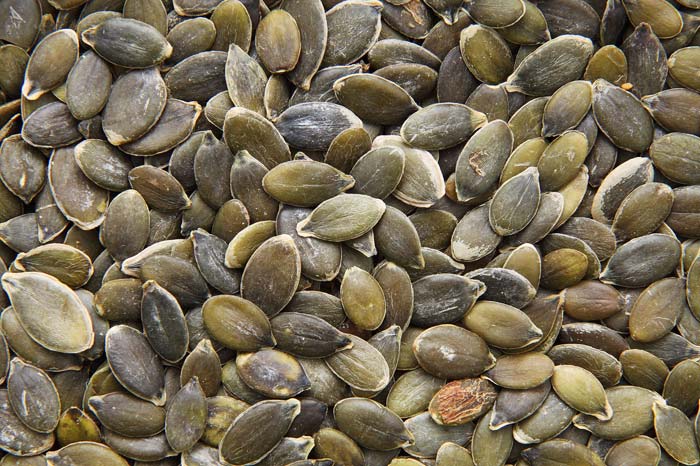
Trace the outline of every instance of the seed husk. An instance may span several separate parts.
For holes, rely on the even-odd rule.
[[[81,37],[83,42],[91,47],[103,58],[113,64],[129,68],[148,68],[161,63],[171,56],[173,49],[164,36],[154,27],[138,20],[125,18],[111,18],[83,32]]]
[[[438,424],[449,426],[464,425],[478,418],[490,410],[497,396],[497,391],[494,385],[487,380],[480,378],[466,378],[450,382],[438,390],[432,398],[428,409],[433,420]]]
[[[275,127],[286,141],[292,146],[304,151],[324,151],[328,149],[335,138],[344,131],[353,128],[358,128],[362,127],[362,121],[350,110],[338,104],[330,102],[309,102],[294,105],[287,108],[278,118],[275,123]]]
[[[398,85],[377,75],[369,74],[353,74],[339,79],[333,84],[333,89],[340,103],[350,109],[354,114],[367,121],[377,124],[389,125],[401,123],[407,117],[418,110],[418,106],[410,95]],[[386,102],[386,106],[379,108],[372,104],[378,100]]]
[[[310,160],[294,160],[277,165],[266,174],[262,181],[265,191],[272,197],[283,203],[301,207],[313,207],[339,194],[348,190],[354,186],[354,179],[327,164]],[[302,191],[297,190],[298,185],[310,186],[310,188]]]
[[[346,434],[334,428],[321,428],[314,436],[314,455],[328,458],[335,463],[337,461],[352,466],[361,466],[365,464],[365,456],[362,449]],[[319,463],[323,461],[319,459]]]
[[[536,353],[526,353],[521,355],[509,355],[503,356],[497,360],[496,365],[486,373],[486,377],[498,386],[509,389],[520,389],[527,390],[542,385],[552,376],[554,365],[550,358],[544,355]]]
[[[524,312],[507,304],[491,301],[479,301],[467,314],[463,320],[466,327],[477,334],[488,343],[498,348],[513,349],[522,348],[543,338],[543,333],[530,319]]]
[[[524,229],[533,219],[539,206],[540,198],[540,181],[538,169],[531,166],[521,173],[514,176],[501,185],[494,195],[489,205],[489,222],[496,233],[501,236],[512,235]]]

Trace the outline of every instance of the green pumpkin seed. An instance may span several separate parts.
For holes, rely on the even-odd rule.
[[[22,95],[30,100],[36,100],[43,94],[57,87],[64,82],[71,69],[78,59],[78,37],[72,29],[61,29],[48,35],[37,45],[28,62],[25,74],[25,80],[22,86]],[[11,6],[9,11],[15,11]]]
[[[550,95],[564,84],[577,79],[581,76],[593,52],[592,42],[588,39],[580,36],[570,35],[564,35],[546,42],[529,55],[519,64],[508,78],[507,83],[508,90],[516,91],[535,96]]]
[[[250,15],[245,5],[237,0],[227,0],[218,4],[212,13],[210,18],[215,26],[216,36],[211,50],[227,51],[230,44],[235,43],[245,51],[248,52],[251,44],[253,23]],[[256,24],[259,18],[256,16]]]
[[[338,352],[326,358],[325,362],[334,374],[354,389],[369,392],[381,391],[389,382],[390,377],[388,364],[381,353],[364,340],[353,335],[346,335],[352,341],[352,347],[346,350]]]
[[[498,84],[506,80],[513,70],[513,58],[507,43],[494,30],[478,25],[471,25],[464,29],[460,36],[460,48],[464,62],[469,70],[479,81],[489,84]]]
[[[406,143],[425,150],[439,150],[454,146],[464,141],[476,130],[486,124],[487,120],[485,115],[464,105],[449,103],[432,104],[420,110],[407,118],[401,128],[401,136]]]
[[[329,458],[333,463],[337,462],[351,466],[363,466],[365,463],[365,457],[361,448],[347,435],[337,429],[329,428],[322,428],[314,436],[314,455]]]
[[[79,167],[88,179],[100,187],[107,190],[120,192],[129,188],[128,172],[133,168],[131,163],[125,155],[105,141],[97,139],[88,139],[78,144],[74,149],[75,159]]]
[[[222,381],[222,376],[221,361],[210,340],[203,338],[185,359],[182,365],[179,378],[180,386],[184,386],[192,377],[197,377],[201,387],[207,397],[215,396],[218,392]]]
[[[157,123],[165,108],[167,100],[167,88],[159,72],[154,67],[149,69],[131,71],[119,77],[114,83],[102,115],[102,127],[109,142],[116,146],[136,140],[143,136]]]
[[[152,26],[137,20],[125,18],[112,18],[82,32],[82,41],[91,47],[103,58],[113,64],[129,68],[148,68],[161,63],[171,56],[173,49],[161,32]]]
[[[175,297],[154,281],[147,281],[143,287],[143,294],[141,308],[141,318],[143,323],[145,335],[153,348],[165,361],[172,362],[178,361],[184,357],[187,349],[189,338],[184,315]]]
[[[555,464],[558,462],[568,462],[571,464],[585,464],[595,466],[602,466],[606,463],[593,451],[585,446],[569,440],[561,439],[554,439],[543,443],[535,447],[527,449],[522,452],[522,456],[531,464]]]
[[[514,349],[522,348],[543,338],[543,333],[530,319],[524,312],[507,304],[490,301],[481,301],[476,304],[464,318],[464,323],[467,328],[477,334],[488,343],[499,348]]]
[[[562,433],[570,424],[576,412],[560,399],[552,389],[551,391],[548,383],[546,393],[543,403],[541,400],[542,395],[537,396],[533,396],[534,400],[530,399],[526,399],[525,405],[528,411],[532,409],[532,405],[539,404],[533,413],[522,420],[514,427],[513,434],[514,439],[520,443],[529,444],[540,443],[555,437]],[[518,414],[523,415],[522,411]]]
[[[668,38],[676,36],[681,31],[683,24],[682,18],[677,10],[668,2],[664,0],[623,0],[622,3],[629,19],[632,24],[636,26],[643,22],[648,23],[659,38]]]
[[[550,358],[544,355],[536,353],[526,353],[521,355],[511,355],[503,356],[497,360],[496,365],[486,373],[486,377],[499,386],[509,389],[520,389],[527,390],[542,385],[552,376],[554,365]]]
[[[207,415],[207,401],[197,378],[195,376],[175,394],[167,410],[165,420],[165,434],[168,442],[174,451],[181,452],[191,449],[203,434],[206,427]]]
[[[649,153],[654,164],[664,176],[674,181],[685,184],[695,184],[698,180],[695,174],[695,165],[699,162],[696,158],[694,146],[697,145],[700,140],[697,136],[681,133],[670,133],[659,138],[654,141],[649,149]]]
[[[413,343],[413,351],[418,362],[425,371],[439,378],[452,379],[477,376],[492,367],[495,363],[495,359],[489,351],[485,341],[478,335],[469,331],[451,324],[445,324],[429,328],[420,334]],[[464,341],[470,343],[465,346]]]
[[[113,392],[103,395],[90,397],[88,403],[90,410],[105,427],[121,435],[129,437],[145,437],[155,435],[163,430],[165,423],[166,413],[164,409],[151,403],[121,392]]]
[[[165,403],[164,380],[164,369],[145,336],[136,330],[125,325],[119,325],[111,328],[107,333],[105,343],[105,352],[112,372],[122,386],[124,386],[131,394],[160,406]]]
[[[688,89],[680,88],[674,88],[661,91],[655,94],[649,95],[642,97],[642,103],[649,111],[657,124],[669,131],[675,131],[698,135],[697,125],[698,117],[695,112],[694,102],[697,100],[698,94]]]
[[[10,368],[7,380],[7,390],[9,403],[17,416],[24,424],[36,432],[49,433],[53,431],[58,424],[60,413],[60,402],[58,393],[54,384],[45,372],[38,368],[14,358],[10,363]]]
[[[194,18],[190,20],[186,20],[172,28],[172,30],[167,33],[166,38],[173,47],[173,51],[167,62],[176,64],[189,57],[208,50],[213,46],[217,33],[215,25],[212,21],[205,18]],[[161,34],[167,32],[161,30]]]
[[[328,31],[328,27],[323,5],[320,0],[314,0],[311,4],[297,0],[284,0],[280,7],[291,15],[296,22],[300,32],[301,42],[301,47],[304,52],[300,57],[298,63],[288,75],[291,82],[304,90],[309,90],[312,79],[320,66],[326,50]]]
[[[694,433],[693,425],[684,413],[677,409],[671,406],[667,406],[661,402],[657,401],[653,404],[654,422],[654,428],[659,442],[666,452],[674,459],[682,464],[695,464],[700,457],[700,453]]]
[[[381,27],[381,12],[384,6],[379,2],[353,2],[337,5],[326,12],[326,17],[328,32],[326,47],[321,66],[324,67],[354,63],[368,52],[377,40],[379,36]]]
[[[475,21],[488,27],[497,28],[511,26],[518,22],[525,14],[525,5],[522,1],[512,0],[502,1],[495,5],[485,0],[470,0],[465,6],[468,13]]]
[[[437,423],[433,420],[428,412],[424,412],[407,420],[404,422],[407,428],[415,438],[415,443],[408,447],[404,447],[404,450],[411,455],[420,458],[432,458],[436,456],[440,446],[446,442],[452,442],[461,445],[465,444],[472,433],[474,429],[473,424],[469,423],[458,426],[443,426]]]
[[[89,314],[74,292],[69,288],[51,276],[38,272],[25,272],[23,273],[4,273],[2,282],[3,288],[10,298],[14,309],[27,332],[40,344],[50,350],[68,353],[77,353],[87,349],[92,345],[94,337]],[[43,318],[34,311],[35,302],[55,303],[55,305],[47,308]]]
[[[381,404],[364,398],[347,398],[334,405],[334,415],[339,429],[348,435],[360,445],[366,448],[384,451],[411,445],[414,438],[399,417]],[[379,429],[375,432],[369,433],[371,429]]]
[[[256,31],[255,41],[257,53],[266,69],[272,73],[282,73],[292,70],[298,62],[301,51],[301,35],[294,17],[284,10],[274,10],[261,20]]]
[[[81,251],[68,245],[56,244],[48,244],[37,247],[26,253],[20,253],[15,260],[14,267],[19,271],[29,271],[42,272],[52,276],[72,288],[79,288],[87,282],[93,273],[93,267],[89,257]]]
[[[605,463],[614,466],[620,466],[630,459],[637,464],[643,465],[648,464],[659,463],[661,456],[660,447],[656,440],[650,438],[645,436],[638,436],[615,444],[608,452],[605,457]]]
[[[92,51],[88,51],[80,57],[67,77],[66,84],[66,102],[73,116],[79,120],[85,120],[93,117],[100,113],[108,101],[112,80],[112,76],[108,64]]]

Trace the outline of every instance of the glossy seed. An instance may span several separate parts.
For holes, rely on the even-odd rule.
[[[172,47],[158,30],[152,26],[138,20],[123,18],[113,18],[83,32],[81,37],[84,43],[90,46],[104,59],[116,65],[132,68],[147,68],[161,63],[172,55]]]

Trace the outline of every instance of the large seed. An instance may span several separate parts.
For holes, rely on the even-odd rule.
[[[172,55],[172,47],[165,38],[157,29],[150,25],[137,20],[124,18],[112,18],[82,33],[82,41],[91,47],[103,58],[113,64],[129,68],[148,68],[161,63]]]

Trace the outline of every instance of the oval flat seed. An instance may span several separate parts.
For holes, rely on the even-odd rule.
[[[540,396],[536,397],[535,400],[527,400],[534,404],[536,400],[540,403],[534,412],[521,421],[514,427],[513,434],[514,439],[521,443],[528,444],[540,443],[555,437],[562,433],[569,426],[576,412],[560,399],[548,384],[544,401],[540,401]]]
[[[138,139],[120,146],[123,151],[131,155],[148,156],[157,155],[172,149],[187,139],[192,132],[202,110],[201,106],[196,102],[187,102],[176,99],[168,99],[160,119],[148,132]]]
[[[530,319],[523,311],[507,304],[490,301],[479,301],[463,319],[465,327],[478,335],[488,343],[499,348],[512,349],[522,348],[543,338],[543,333]]]
[[[148,68],[159,64],[169,58],[173,49],[164,36],[153,26],[137,20],[125,18],[111,18],[83,32],[81,37],[83,42],[91,47],[103,58],[113,64],[129,68]]]
[[[489,84],[498,84],[506,80],[513,70],[513,58],[508,43],[492,29],[476,24],[463,29],[460,35],[460,48],[464,62],[472,75],[480,81]]]
[[[295,67],[299,59],[301,51],[301,35],[294,17],[284,10],[275,10],[261,19],[257,29],[255,38],[256,52],[266,69],[272,73],[282,73],[290,71]]]
[[[649,154],[655,166],[663,175],[672,180],[684,184],[697,184],[699,180],[696,174],[696,166],[700,160],[697,159],[695,148],[700,142],[700,138],[691,134],[677,133],[670,133],[659,138],[654,141],[649,149]]]
[[[667,401],[668,405],[678,408],[686,413],[690,413],[694,410],[698,400],[700,400],[700,394],[696,388],[695,380],[700,376],[700,366],[695,360],[685,360],[675,365],[666,378],[662,395]]]
[[[674,196],[674,192],[666,185],[659,183],[647,183],[638,187],[627,196],[620,205],[613,221],[612,229],[618,241],[626,241],[656,231],[672,211]]]
[[[626,56],[628,67],[628,82],[633,86],[631,91],[639,97],[653,94],[662,90],[667,77],[668,69],[667,65],[666,54],[659,39],[653,32],[650,24],[638,24],[634,31],[622,44],[622,49]]]
[[[532,45],[541,43],[551,39],[550,31],[548,29],[547,21],[538,6],[528,1],[524,0],[525,10],[524,16],[510,26],[499,28],[499,33],[509,42],[522,45]]]
[[[225,70],[227,54],[221,51],[208,51],[195,54],[183,60],[172,67],[165,77],[165,82],[170,93],[170,97],[186,101],[196,101],[203,104],[217,94],[227,90],[225,75]]]
[[[638,349],[630,349],[621,353],[619,359],[622,365],[625,378],[630,384],[658,392],[663,388],[665,378],[668,376],[669,370],[661,359],[646,351]]]
[[[486,289],[482,296],[482,299],[507,304],[520,309],[526,306],[536,296],[536,290],[524,276],[513,270],[494,266],[485,268],[476,269],[466,274],[468,278],[475,279],[484,283]]]
[[[112,80],[112,76],[108,64],[92,51],[88,51],[78,59],[66,80],[66,104],[75,118],[79,120],[86,120],[99,114],[106,104],[109,97]]]
[[[507,425],[514,424],[532,415],[545,401],[551,389],[551,385],[548,381],[539,386],[524,390],[516,389],[504,389],[499,392],[495,401],[489,423],[489,427],[493,430],[497,430]]]
[[[468,201],[486,193],[494,187],[513,147],[513,135],[507,124],[499,119],[487,124],[476,132],[469,140],[460,153],[455,170],[455,177],[457,196],[460,201]]]
[[[413,436],[398,416],[382,405],[374,401],[362,398],[347,398],[334,405],[334,415],[339,429],[348,435],[360,445],[366,448],[384,451],[407,446],[413,443]]]
[[[167,32],[166,38],[173,47],[173,52],[166,62],[176,64],[189,57],[210,49],[214,43],[217,31],[214,23],[206,18],[194,18],[190,20],[186,20],[172,28],[171,32]],[[159,31],[164,34],[166,31]]]
[[[472,307],[476,301],[485,292],[485,286],[481,281],[446,273],[438,273],[421,278],[413,283],[414,305],[411,323],[417,326],[424,327],[455,322],[463,317]]]
[[[402,123],[406,117],[418,110],[418,106],[409,94],[398,85],[377,75],[369,74],[355,74],[340,78],[333,84],[333,89],[339,101],[360,118],[373,123],[386,125]],[[374,104],[378,99],[387,104],[378,109]]]
[[[654,422],[654,428],[659,442],[666,452],[674,459],[682,464],[692,464],[697,463],[700,458],[700,454],[697,443],[692,424],[685,414],[676,408],[669,406],[661,402],[657,401],[653,404]]]
[[[373,330],[379,327],[384,320],[386,312],[386,307],[384,294],[378,282],[368,273],[357,267],[353,267],[347,270],[343,277],[340,292],[340,296],[345,312],[353,323],[360,328],[368,330]]]
[[[452,147],[464,141],[476,130],[487,123],[486,116],[464,105],[453,103],[438,103],[423,108],[407,118],[401,126],[401,136],[406,143],[418,148],[428,150],[439,150]]]
[[[402,418],[412,417],[428,409],[429,404],[434,395],[440,390],[445,381],[432,376],[421,369],[415,369],[404,374],[398,378],[391,388],[387,396],[386,405],[389,409],[398,415]]]
[[[581,76],[593,52],[593,46],[590,39],[573,35],[562,35],[545,43],[530,54],[519,64],[508,78],[507,85],[508,89],[529,95],[540,96],[550,95],[564,84],[577,79]]]
[[[501,387],[509,389],[521,389],[525,390],[534,388],[543,384],[551,377],[553,373],[554,365],[550,358],[544,355],[536,353],[527,353],[520,355],[509,355],[503,356],[497,360],[496,365],[487,372],[485,376],[494,383]]]
[[[622,367],[619,361],[612,355],[604,351],[585,344],[559,344],[554,346],[548,353],[549,357],[558,365],[571,365],[578,366],[589,371],[602,383],[604,387],[610,387],[619,383],[622,373]]]
[[[141,165],[130,170],[128,175],[130,186],[141,194],[151,208],[166,212],[175,212],[190,208],[192,204],[181,185],[174,176],[163,170],[149,165]]]
[[[486,0],[470,0],[465,7],[470,16],[477,22],[493,28],[498,28],[511,26],[520,20],[525,14],[525,5],[522,1],[514,0],[502,1],[497,7]]]
[[[219,208],[227,201],[231,199],[230,180],[230,171],[233,161],[233,156],[227,145],[215,137],[209,130],[204,135],[195,155],[193,164],[195,181],[199,195],[213,208]]]
[[[190,261],[177,257],[155,255],[145,260],[141,267],[141,280],[155,280],[169,292],[174,295],[182,307],[193,307],[202,303],[209,297],[210,293],[204,280],[198,270]]]
[[[602,421],[594,417],[580,414],[574,418],[574,423],[577,427],[591,432],[599,437],[612,440],[623,439],[642,434],[653,427],[653,418],[652,407],[654,403],[658,401],[663,403],[661,396],[654,392],[643,388],[631,386],[618,386],[606,390],[606,394],[613,413],[612,417],[606,421]]]
[[[236,359],[236,367],[239,375],[244,383],[259,393],[272,398],[289,398],[294,396],[310,387],[310,382],[303,368],[294,357],[280,351],[271,349],[261,349],[254,353],[239,353]]]
[[[116,260],[122,260],[135,255],[145,247],[148,240],[150,224],[150,217],[147,204],[141,195],[135,190],[126,190],[114,198],[109,205],[105,213],[105,219],[100,228],[100,240],[105,247]]]
[[[102,115],[102,127],[107,138],[110,143],[117,146],[136,140],[148,132],[158,121],[166,106],[168,93],[165,83],[157,69],[151,68],[143,70],[134,70],[120,76],[114,83]]]
[[[0,147],[0,178],[7,188],[25,203],[29,203],[42,190],[46,177],[46,159],[39,150],[26,143],[20,136],[16,135],[5,139]]]
[[[524,229],[533,219],[539,206],[540,198],[540,180],[537,168],[531,167],[521,173],[514,176],[501,185],[494,195],[489,205],[489,222],[496,233],[501,236],[512,235]]]
[[[620,466],[629,460],[633,461],[635,464],[646,465],[656,463],[658,464],[661,458],[661,454],[660,447],[656,440],[642,435],[623,441],[617,443],[609,450],[605,457],[606,464],[613,466]]]
[[[666,278],[653,283],[640,294],[630,312],[629,328],[631,337],[635,340],[642,342],[651,342],[659,339],[671,331],[680,317],[686,304],[683,293],[684,285],[683,280],[675,278]],[[660,294],[664,296],[663,303],[659,302]]]
[[[552,386],[560,398],[570,406],[580,412],[591,415],[603,421],[609,420],[613,414],[612,409],[607,399],[603,386],[591,373],[580,367],[567,365],[559,365],[554,368],[554,373],[552,377]]]
[[[699,133],[698,126],[698,116],[695,111],[695,104],[699,96],[696,92],[683,88],[674,88],[661,91],[655,94],[642,97],[642,103],[649,111],[657,124],[669,131],[677,131],[696,135]]]
[[[203,304],[202,313],[206,330],[215,340],[232,349],[242,351],[251,351],[271,346],[275,343],[268,319],[260,309],[251,302],[235,296],[217,296],[209,299]]]
[[[7,380],[7,390],[9,403],[16,414],[22,422],[36,432],[49,433],[53,431],[58,424],[61,406],[58,393],[54,384],[46,373],[40,369],[15,358],[10,363],[10,368]]]
[[[131,459],[148,462],[161,460],[167,457],[174,456],[175,453],[171,450],[164,433],[149,437],[137,438],[125,437],[105,429],[103,436],[104,442],[115,451],[124,457]]]
[[[273,400],[261,401],[247,409],[237,417],[231,425],[219,444],[219,458],[232,464],[240,464],[257,463],[270,453],[281,440],[300,411],[300,402],[295,399],[281,401]],[[268,429],[259,429],[259,425],[268,425]]]
[[[28,143],[36,147],[43,148],[57,148],[67,146],[80,140],[81,136],[77,128],[77,122],[73,117],[68,108],[63,102],[54,102],[47,105],[42,106],[25,119],[21,134],[23,139]]]
[[[283,203],[301,207],[313,207],[351,188],[354,184],[354,179],[329,165],[311,160],[294,160],[277,165],[266,174],[262,181],[265,191],[272,197]],[[309,188],[302,191],[298,190],[298,186],[306,186]]]
[[[588,153],[588,143],[585,136],[582,132],[573,130],[565,132],[549,144],[542,154],[537,164],[538,169],[543,190],[552,191],[559,190],[575,178],[584,162]]]
[[[417,149],[405,144],[399,136],[378,136],[374,141],[373,148],[387,146],[398,147],[404,152],[405,160],[403,175],[399,184],[393,193],[398,200],[412,206],[419,207],[430,207],[445,195],[445,182],[441,173],[439,165],[431,153],[421,149]]]
[[[355,194],[344,194],[330,199],[320,204],[308,217],[298,224],[297,229],[300,236],[309,236],[328,241],[339,242],[357,238],[368,232],[379,222],[386,208],[384,202],[365,195]]]
[[[495,359],[491,354],[485,341],[478,335],[469,331],[451,324],[446,324],[433,327],[421,333],[413,343],[413,351],[418,362],[423,369],[436,377],[448,379],[455,379],[467,377],[475,377],[492,367],[495,363]]]
[[[226,83],[231,100],[236,106],[245,108],[260,114],[264,114],[263,94],[267,79],[264,71],[258,63],[250,57],[236,44],[231,44],[228,51],[228,55],[226,63]]]
[[[385,211],[381,218],[374,228],[374,233],[377,249],[386,259],[404,267],[422,269],[425,264],[424,258],[422,257],[420,239],[414,226],[406,215],[391,206],[387,206]]]
[[[46,244],[35,248],[26,253],[19,253],[14,262],[14,267],[19,271],[27,271],[42,272],[52,276],[72,288],[78,288],[86,284],[92,275],[94,270],[90,258],[83,252],[70,246],[61,244]]]
[[[277,347],[297,356],[309,358],[323,358],[342,350],[347,349],[352,345],[351,341],[338,330],[319,317],[293,312],[284,312],[271,320],[272,333],[277,343]]]
[[[472,437],[471,446],[472,456],[476,464],[503,464],[510,456],[514,441],[512,434],[512,427],[508,426],[504,428],[494,431],[489,428],[489,420],[493,411],[489,411],[478,422]]]
[[[381,147],[370,150],[360,157],[351,169],[350,174],[355,181],[352,191],[380,199],[384,199],[396,189],[400,182],[403,175],[405,164],[405,156],[403,151],[397,147]]]
[[[328,36],[326,47],[321,66],[325,67],[337,65],[346,65],[355,62],[367,53],[378,39],[381,28],[381,12],[384,6],[379,2],[354,1],[340,6],[336,5],[325,13],[328,27]]]
[[[467,378],[450,382],[439,389],[431,399],[428,409],[433,420],[438,424],[449,426],[464,425],[480,417],[490,410],[497,396],[497,391],[495,386],[487,380],[480,378]]]
[[[122,386],[135,396],[161,406],[165,403],[164,380],[164,369],[145,336],[138,331],[125,325],[116,325],[107,332],[105,343],[105,353],[112,372]]]
[[[361,466],[365,464],[365,456],[362,449],[348,436],[339,430],[331,428],[322,428],[314,436],[314,455],[330,459],[334,465],[336,461],[351,466]],[[322,465],[324,460],[318,460],[318,464]],[[306,466],[303,462],[300,466]]]
[[[57,451],[47,452],[46,459],[52,464],[61,465],[66,464],[96,461],[106,466],[125,466],[128,464],[125,459],[109,447],[96,441],[81,441],[65,446]]]
[[[91,347],[94,339],[90,316],[87,310],[74,292],[69,288],[51,276],[38,272],[26,272],[22,273],[4,273],[2,280],[2,286],[9,297],[22,325],[32,338],[48,349],[66,353],[78,353]],[[54,303],[54,305],[44,308],[44,312],[40,314],[36,312],[35,306],[36,302],[47,303]]]
[[[301,150],[316,151],[324,151],[328,149],[335,137],[344,131],[353,128],[358,128],[362,127],[362,121],[350,110],[340,105],[329,102],[309,102],[292,105],[282,113],[275,122],[275,126],[279,132],[290,145]]]
[[[0,390],[0,418],[4,426],[4,435],[0,437],[0,445],[5,452],[19,456],[28,456],[41,454],[46,451],[53,445],[55,438],[53,433],[40,433],[32,430],[22,423],[19,418],[14,412],[9,402],[7,390]]]
[[[241,276],[239,271],[231,270],[225,266],[225,252],[227,248],[226,242],[214,235],[205,232],[201,230],[197,230],[191,233],[191,237],[194,249],[194,258],[198,268],[202,276],[208,284],[225,294],[232,294],[237,293],[240,289]]]
[[[606,463],[593,451],[587,447],[569,440],[561,439],[554,439],[543,443],[535,447],[527,449],[522,452],[522,456],[531,464],[555,464],[559,462],[568,462],[572,464],[585,464],[593,466],[602,466]]]
[[[207,415],[207,401],[197,378],[194,377],[178,391],[170,402],[165,416],[165,434],[168,442],[174,451],[181,452],[191,449],[203,434],[206,427]]]
[[[347,337],[352,341],[352,347],[346,350],[338,352],[326,358],[325,362],[333,373],[354,389],[369,392],[381,391],[389,383],[390,377],[388,364],[381,353],[360,337],[348,334]]]
[[[474,428],[472,423],[468,423],[460,426],[442,426],[433,421],[428,412],[425,412],[409,419],[404,422],[406,426],[415,438],[415,444],[404,448],[406,452],[415,457],[424,458],[431,458],[435,456],[441,445],[448,441],[462,445],[466,443],[468,439],[472,434]]]
[[[25,78],[22,88],[22,95],[30,100],[36,100],[43,94],[57,87],[64,82],[74,64],[78,59],[79,47],[77,34],[71,29],[61,29],[48,35],[36,46],[29,59],[25,73]],[[9,11],[15,11],[11,5]]]
[[[653,134],[653,122],[649,114],[634,95],[602,79],[597,79],[593,86],[593,114],[598,125],[603,132],[616,147],[634,152],[645,152],[652,142]],[[622,123],[616,116],[618,111],[622,111],[627,116]]]
[[[635,287],[646,286],[663,277],[670,274],[678,266],[680,258],[680,245],[677,240],[666,235],[654,233],[636,238],[620,246],[608,262],[600,277],[602,282],[620,286]],[[645,266],[640,268],[637,264],[638,260],[643,255]]]
[[[311,80],[319,69],[327,47],[328,28],[326,16],[324,12],[324,6],[320,0],[314,0],[310,3],[298,0],[285,0],[281,5],[282,9],[289,13],[295,20],[300,31],[301,47],[304,51],[294,69],[288,75],[288,79],[302,89],[307,91],[311,84]]]
[[[682,18],[679,13],[670,3],[663,0],[624,0],[622,3],[629,19],[632,24],[636,26],[643,22],[648,23],[653,29],[655,34],[660,38],[668,38],[676,36],[681,31],[683,24]]]
[[[120,392],[114,392],[103,395],[90,397],[87,404],[102,425],[111,430],[128,437],[145,437],[155,435],[162,431],[164,427],[166,413],[164,409],[151,403]]]
[[[141,306],[141,318],[144,328],[144,332],[152,347],[165,361],[173,363],[178,361],[185,356],[188,346],[189,337],[184,315],[175,297],[154,281],[147,281],[143,287],[143,294]]]
[[[273,316],[280,312],[289,302],[297,288],[300,279],[301,265],[299,253],[292,238],[287,235],[281,235],[269,239],[260,245],[251,256],[244,269],[241,281],[241,296],[251,301],[257,305],[269,316]]]
[[[120,192],[129,188],[128,173],[133,168],[131,163],[125,155],[105,141],[97,139],[88,139],[78,144],[74,149],[75,159],[79,167],[88,179],[103,189]]]

